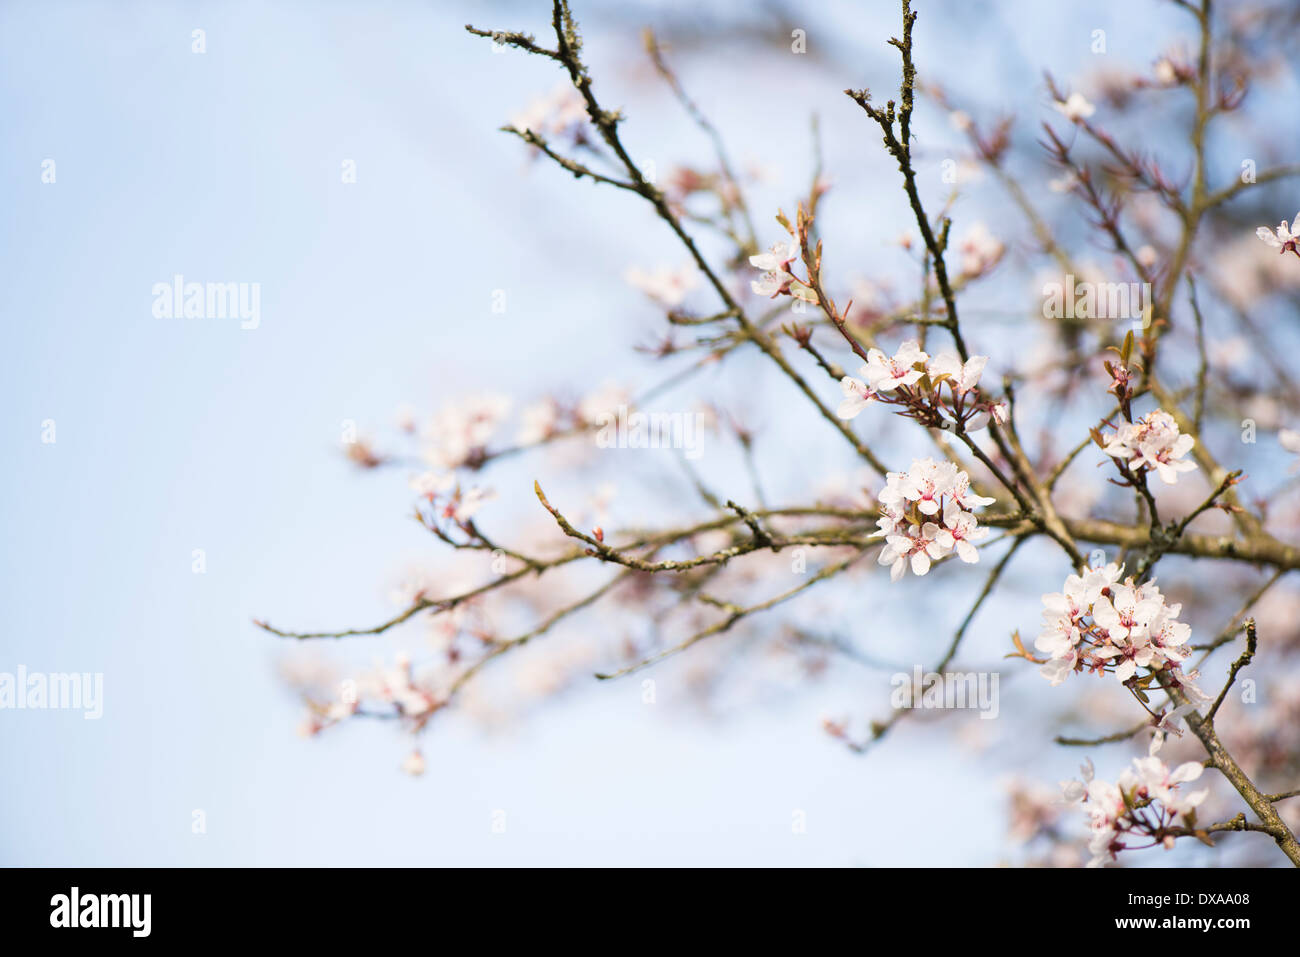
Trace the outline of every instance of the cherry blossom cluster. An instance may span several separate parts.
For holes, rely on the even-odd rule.
[[[1191,633],[1190,626],[1177,620],[1182,604],[1167,604],[1154,581],[1136,585],[1132,576],[1121,583],[1122,566],[1112,563],[1099,567],[1086,567],[1082,575],[1072,574],[1065,581],[1063,592],[1043,595],[1043,629],[1034,647],[1050,656],[1040,671],[1053,685],[1060,685],[1071,673],[1087,669],[1097,673],[1109,671],[1122,683],[1134,677],[1139,667],[1154,671],[1177,665],[1189,655],[1186,645]]]
[[[866,363],[859,370],[862,379],[846,375],[841,381],[843,400],[836,413],[842,419],[853,419],[870,403],[877,402],[900,407],[898,414],[913,418],[930,427],[951,428],[955,422],[965,431],[976,431],[987,426],[990,420],[1001,422],[1005,421],[1006,404],[985,399],[977,387],[988,360],[987,356],[972,356],[964,362],[952,352],[932,357],[920,348],[915,340],[906,340],[892,358],[877,348],[868,350]]]
[[[443,696],[415,677],[409,656],[399,651],[392,666],[377,665],[374,671],[340,685],[337,697],[327,703],[314,704],[308,717],[300,729],[303,734],[313,735],[358,713],[383,713],[409,720],[418,726],[427,721],[429,716],[441,706]]]
[[[392,666],[377,663],[373,671],[339,684],[331,700],[323,702],[309,700],[310,712],[299,728],[300,735],[311,736],[358,715],[398,719],[411,733],[419,732],[437,710],[445,704],[446,692],[434,688],[430,682],[416,677],[410,657],[399,651]],[[426,769],[424,757],[417,746],[400,763],[401,770],[412,776],[420,776]]]
[[[575,402],[563,402],[551,397],[544,397],[524,408],[522,412],[522,422],[515,439],[522,446],[533,446],[592,427],[601,421],[602,417],[617,411],[619,407],[633,404],[633,398],[625,388],[613,382],[606,382]]]
[[[469,522],[484,504],[496,497],[494,492],[476,485],[465,488],[456,482],[455,476],[449,473],[426,472],[412,478],[409,484],[419,497],[421,504],[426,506],[419,511],[420,520],[428,527],[435,528],[449,521],[466,529]]]
[[[886,486],[878,495],[882,514],[878,524],[886,543],[878,558],[879,564],[891,566],[891,581],[900,580],[909,564],[914,575],[926,575],[932,563],[955,552],[963,562],[977,563],[980,555],[974,544],[988,535],[988,529],[979,527],[973,509],[992,503],[994,499],[981,496],[971,490],[968,475],[951,462],[927,458],[914,461],[909,472],[888,472]]]
[[[478,468],[483,462],[487,445],[509,412],[512,404],[508,396],[497,394],[471,395],[460,401],[444,405],[434,414],[423,436],[425,444],[424,458],[431,467],[437,470],[449,470],[461,467]]]
[[[1115,432],[1106,437],[1104,449],[1111,456],[1122,462],[1135,474],[1147,470],[1154,470],[1165,484],[1173,485],[1176,481],[1178,473],[1194,470],[1197,464],[1182,458],[1196,444],[1193,436],[1181,433],[1172,415],[1160,409],[1156,409],[1136,421],[1120,423]]]
[[[1204,768],[1200,762],[1187,762],[1172,770],[1156,755],[1163,743],[1163,733],[1157,732],[1145,757],[1135,759],[1114,783],[1096,779],[1091,760],[1081,767],[1082,779],[1061,782],[1065,800],[1071,803],[1081,801],[1090,819],[1089,867],[1098,867],[1114,860],[1119,851],[1162,844],[1171,849],[1176,837],[1173,828],[1195,828],[1196,809],[1208,795],[1208,788],[1188,793],[1179,788],[1199,778]],[[1145,843],[1129,843],[1135,838]]]
[[[493,497],[492,493],[477,486],[464,487],[457,480],[456,469],[478,469],[487,457],[487,446],[508,413],[511,403],[509,397],[489,394],[470,397],[462,401],[444,406],[433,416],[422,436],[424,444],[423,457],[429,468],[410,479],[409,486],[428,508],[420,513],[421,520],[431,528],[449,520],[464,527],[483,504]],[[416,432],[415,421],[403,421],[403,431]]]
[[[424,445],[421,456],[430,468],[413,476],[408,484],[418,498],[418,516],[429,529],[445,533],[450,522],[470,534],[468,523],[485,503],[496,497],[494,492],[476,485],[466,485],[457,478],[459,473],[477,471],[502,450],[489,451],[488,447],[504,423],[512,403],[507,396],[486,393],[441,407],[421,434]],[[562,402],[548,396],[523,408],[516,441],[520,447],[535,446],[594,427],[603,416],[633,401],[626,389],[608,382],[576,401]],[[418,430],[412,417],[401,416],[402,431],[415,434]],[[366,449],[376,464],[382,460]]]

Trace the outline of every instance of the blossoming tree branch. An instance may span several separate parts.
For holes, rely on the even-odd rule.
[[[918,266],[917,295],[890,299],[877,287],[824,271],[818,212],[831,187],[819,164],[805,193],[771,216],[750,208],[747,179],[712,122],[689,95],[655,36],[644,36],[650,64],[715,150],[710,168],[679,168],[661,186],[624,142],[624,115],[599,98],[569,3],[555,0],[549,38],[469,26],[469,33],[559,67],[565,83],[503,128],[534,157],[645,208],[680,244],[686,266],[630,269],[625,278],[661,309],[667,331],[651,355],[691,361],[639,396],[613,383],[573,401],[547,396],[524,409],[514,441],[497,438],[511,410],[506,396],[474,396],[438,412],[422,432],[409,415],[400,427],[424,448],[411,484],[417,520],[453,555],[482,555],[484,575],[460,584],[438,575],[407,583],[397,614],[367,628],[314,632],[265,629],[290,639],[373,638],[420,619],[434,627],[439,654],[420,663],[406,656],[346,683],[302,680],[311,735],[354,718],[385,718],[420,737],[448,707],[467,703],[501,661],[536,650],[593,607],[612,602],[655,623],[651,638],[590,656],[567,647],[545,686],[554,691],[570,670],[613,681],[675,656],[725,647],[726,632],[765,629],[804,651],[852,653],[798,615],[806,593],[871,573],[895,583],[910,576],[969,580],[976,598],[924,684],[941,681],[957,659],[972,622],[1027,544],[1048,549],[1030,572],[1042,602],[1004,630],[1011,667],[1035,671],[1052,687],[1095,681],[1110,714],[1129,710],[1117,730],[1059,745],[1092,748],[1131,741],[1139,750],[1128,769],[1106,756],[1048,798],[1033,788],[1013,796],[1023,836],[1058,836],[1063,807],[1078,805],[1089,864],[1189,841],[1214,847],[1225,832],[1250,832],[1300,867],[1292,808],[1300,787],[1300,745],[1293,734],[1300,701],[1294,694],[1254,730],[1220,727],[1235,685],[1264,654],[1293,667],[1298,642],[1270,634],[1265,602],[1300,565],[1292,487],[1249,486],[1233,424],[1243,403],[1266,398],[1295,413],[1300,397],[1280,356],[1265,355],[1272,381],[1236,382],[1210,330],[1234,321],[1261,350],[1268,341],[1232,280],[1249,268],[1260,297],[1300,289],[1300,215],[1275,227],[1239,227],[1233,208],[1252,186],[1294,178],[1295,165],[1252,170],[1249,180],[1216,182],[1208,146],[1217,128],[1243,109],[1250,83],[1251,23],[1218,15],[1209,1],[1174,0],[1198,40],[1192,54],[1171,54],[1111,99],[1126,105],[1139,91],[1182,96],[1190,106],[1182,155],[1189,169],[1126,145],[1085,95],[1046,80],[1055,110],[1039,130],[1035,162],[1053,171],[1052,191],[1071,199],[1090,227],[1077,242],[1060,232],[1011,170],[1012,120],[982,125],[919,74],[913,59],[917,13],[903,0],[901,34],[889,41],[902,62],[899,95],[880,104],[866,89],[844,91],[892,161],[913,222],[900,243]],[[801,402],[815,429],[861,463],[857,486],[785,505],[767,501],[749,428],[706,404],[697,414],[707,429],[732,432],[753,480],[749,489],[713,490],[682,460],[698,493],[697,516],[680,524],[610,525],[608,493],[577,503],[533,485],[540,525],[523,541],[500,539],[480,523],[499,495],[485,478],[500,461],[566,444],[602,444],[620,407],[623,434],[632,411],[746,351],[760,356],[773,384]],[[1004,355],[1009,340],[962,312],[970,291],[997,271],[1008,249],[979,223],[960,234],[950,203],[932,199],[912,122],[921,98],[947,112],[974,164],[1000,185],[1039,255],[1067,272],[1072,306],[1089,243],[1111,253],[1109,273],[1150,292],[1129,323],[1092,304],[1051,318],[1054,352],[1027,370]],[[857,734],[834,720],[826,728],[855,751],[866,751],[910,712],[898,707]],[[356,441],[348,454],[368,469],[414,461]],[[1045,408],[1068,409],[1088,420],[1066,443],[1043,417]],[[790,584],[765,589],[789,555],[824,557]],[[1232,242],[1234,274],[1213,268],[1216,246]],[[1300,434],[1276,428],[1281,449],[1300,453]],[[427,761],[417,745],[403,767],[419,775]],[[1229,812],[1216,820],[1205,812],[1213,791]],[[1020,632],[1038,617],[1037,634],[1027,644]],[[1262,584],[1231,576],[1261,569]]]

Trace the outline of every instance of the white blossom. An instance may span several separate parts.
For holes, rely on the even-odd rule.
[[[1054,107],[1073,123],[1091,117],[1095,112],[1096,108],[1080,93],[1076,91],[1070,94],[1068,98],[1063,101],[1059,100],[1054,102]]]
[[[363,676],[358,682],[358,695],[373,697],[381,702],[395,706],[403,717],[419,717],[435,710],[437,703],[432,693],[416,684],[413,675],[410,656],[403,652],[395,654],[393,667],[380,665],[374,673]]]
[[[509,410],[512,401],[507,396],[490,394],[470,397],[460,402],[445,406],[435,415],[426,437],[428,444],[424,457],[436,469],[448,470],[467,464],[484,449]]]
[[[575,130],[587,119],[586,104],[578,92],[567,80],[560,83],[548,94],[532,98],[526,108],[511,117],[510,124],[517,129],[530,131],[541,136],[566,134]]]
[[[1064,781],[1060,783],[1064,799],[1068,802],[1076,802],[1081,800],[1086,796],[1087,786],[1095,777],[1095,766],[1090,758],[1086,758],[1085,763],[1080,766],[1081,780],[1074,780]]]
[[[416,749],[406,756],[401,765],[401,770],[415,778],[423,774],[426,768],[425,761],[420,751]]]
[[[1279,444],[1287,451],[1300,456],[1300,433],[1290,429],[1281,429],[1278,433]],[[1300,457],[1289,468],[1290,472],[1300,471]]]
[[[800,259],[799,246],[795,243],[784,243],[778,242],[773,245],[768,252],[750,256],[749,261],[751,265],[766,272],[788,272],[790,263]]]
[[[920,369],[914,367],[919,364],[923,365],[929,358],[928,354],[921,350],[915,340],[905,340],[894,357],[887,357],[880,349],[869,349],[867,363],[859,369],[872,390],[876,392],[890,392],[902,386],[911,386],[918,382],[925,373],[924,367]]]
[[[764,270],[764,274],[760,279],[751,281],[751,288],[755,294],[773,298],[784,293],[808,302],[816,302],[817,298],[812,289],[792,275],[790,265],[801,257],[798,244],[778,242],[766,253],[761,253],[750,257],[749,262],[753,267]]]
[[[932,379],[941,376],[947,376],[953,390],[963,395],[975,389],[978,384],[983,371],[989,360],[988,356],[972,356],[963,364],[960,358],[954,353],[943,353],[933,359],[928,365],[928,371]]]
[[[1123,423],[1106,440],[1105,451],[1113,457],[1126,461],[1135,473],[1147,469],[1155,470],[1164,483],[1173,485],[1176,481],[1178,473],[1194,470],[1197,464],[1182,458],[1196,443],[1191,435],[1181,433],[1172,415],[1158,408],[1135,422]]]
[[[862,409],[876,398],[875,392],[859,379],[845,375],[840,382],[844,398],[837,410],[837,416],[842,419],[851,419],[857,416]]]
[[[1073,170],[1068,170],[1059,176],[1049,181],[1049,188],[1052,192],[1061,194],[1068,193],[1074,189],[1079,183],[1078,177]]]
[[[981,222],[976,222],[963,236],[959,244],[959,248],[962,255],[962,273],[968,276],[979,276],[991,269],[1001,258],[1005,250],[1004,244],[988,230],[987,226]]]
[[[526,407],[522,412],[520,429],[517,434],[518,443],[525,446],[537,444],[551,437],[559,426],[559,408],[554,400],[547,398]]]
[[[939,530],[937,540],[943,548],[955,551],[959,558],[965,563],[977,563],[979,559],[978,551],[972,543],[987,537],[989,529],[978,527],[976,517],[971,513],[963,510],[950,498],[944,508],[944,527]]]
[[[1261,226],[1257,228],[1256,235],[1269,246],[1286,252],[1288,248],[1295,249],[1297,242],[1300,242],[1300,212],[1298,211],[1291,227],[1285,219],[1281,221],[1275,232],[1268,227]]]
[[[677,268],[662,265],[652,270],[646,270],[636,266],[631,267],[624,272],[624,280],[652,299],[670,309],[675,308],[683,302],[687,294],[699,285],[699,271],[691,264],[687,263]]]
[[[760,279],[751,281],[751,290],[758,295],[773,298],[782,293],[788,291],[794,279],[790,275],[772,271],[764,274]]]
[[[991,421],[1001,425],[1006,423],[1009,412],[1007,403],[1001,400],[977,406],[975,414],[965,423],[964,428],[966,432],[975,432],[987,427]]]
[[[766,273],[758,280],[751,281],[751,289],[756,294],[772,298],[782,294],[788,294],[795,298],[810,302],[816,302],[816,295],[809,287],[795,279],[791,274],[772,271]]]
[[[992,504],[996,501],[993,497],[980,496],[971,489],[969,477],[966,472],[958,470],[955,475],[948,490],[948,495],[962,508],[968,511],[972,511],[977,508]]]
[[[583,397],[579,402],[577,411],[581,421],[588,424],[595,424],[604,416],[616,414],[619,407],[629,405],[631,401],[631,397],[627,390],[615,383],[607,382],[597,390]]]
[[[445,516],[453,518],[458,523],[465,523],[476,514],[486,502],[495,497],[494,492],[475,486],[464,492],[458,490],[446,507],[444,512]]]
[[[419,497],[431,499],[451,489],[455,482],[455,477],[453,473],[436,471],[427,471],[410,478],[408,485]]]

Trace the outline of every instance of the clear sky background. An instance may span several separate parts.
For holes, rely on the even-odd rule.
[[[594,387],[657,322],[617,278],[626,266],[682,259],[650,214],[527,159],[496,127],[559,79],[553,67],[465,35],[462,24],[546,31],[544,3],[0,3],[0,181],[6,213],[0,231],[0,440],[3,444],[0,668],[104,673],[104,718],[86,722],[78,712],[0,712],[0,864],[990,864],[1003,853],[1000,773],[1028,760],[1014,747],[997,757],[904,729],[867,757],[854,757],[818,731],[827,689],[812,688],[713,720],[642,706],[636,684],[595,684],[507,732],[491,735],[451,715],[424,742],[430,772],[414,781],[396,770],[407,747],[385,727],[356,725],[308,742],[294,734],[302,709],[275,676],[285,646],[252,626],[254,616],[288,627],[365,625],[388,615],[387,586],[432,544],[410,521],[403,475],[358,476],[337,451],[341,421],[386,425],[403,401],[425,411],[466,390],[493,388],[525,400],[552,386]],[[904,228],[902,200],[876,136],[839,91],[848,85],[895,86],[895,3],[831,4],[810,23],[807,64],[742,35],[767,23],[746,4],[697,2],[706,37],[682,69],[742,156],[772,166],[776,177],[755,205],[771,210],[807,185],[809,110],[821,110],[831,175],[844,186],[823,227],[851,231],[859,248],[879,250]],[[947,78],[978,77],[1022,111],[1044,108],[1037,67],[1047,61],[1066,79],[1087,68],[1089,17],[1054,22],[1060,4],[1008,3],[985,27],[999,42],[966,46],[974,4],[920,4],[919,43]],[[708,149],[643,70],[617,70],[638,55],[635,25],[663,17],[658,7],[576,3],[599,88],[633,115],[628,137],[662,168]],[[151,285],[180,273],[192,280],[261,283],[261,324],[154,318]],[[1122,62],[1144,64],[1158,52],[1137,28],[1131,3],[1093,14]],[[861,686],[851,671],[835,700],[878,715],[886,703],[880,676]],[[1051,784],[1071,771],[1075,755],[1056,755],[1026,770]],[[797,494],[799,457],[784,455],[773,483]],[[1004,686],[1003,715],[1032,714],[1015,681]],[[532,474],[524,467],[502,498],[526,506]],[[994,659],[1007,630],[997,611],[981,661]],[[511,311],[494,317],[489,295],[508,289]],[[792,810],[807,812],[808,834],[791,835]],[[494,809],[508,812],[507,834],[490,832]],[[206,30],[207,53],[191,53],[192,29]],[[191,573],[192,549],[206,551],[207,574]],[[339,182],[346,159],[357,161],[357,184]],[[57,183],[40,182],[44,159],[56,161]],[[57,443],[40,442],[45,419],[56,420]],[[206,813],[206,834],[191,833],[193,810]]]

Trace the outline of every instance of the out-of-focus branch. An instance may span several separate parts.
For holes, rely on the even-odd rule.
[[[822,418],[831,423],[877,473],[883,476],[889,471],[882,462],[822,400],[806,381],[790,364],[772,338],[750,320],[718,272],[713,268],[669,205],[664,194],[649,181],[623,145],[617,127],[622,118],[618,113],[606,111],[595,97],[590,76],[581,57],[581,40],[567,0],[553,0],[552,23],[557,39],[557,51],[537,51],[562,63],[578,93],[582,96],[589,118],[601,137],[627,173],[631,190],[638,193],[652,205],[659,216],[677,236],[694,262],[740,327],[741,332],[771,359],[817,409]],[[469,32],[482,36],[495,35],[471,27]]]

